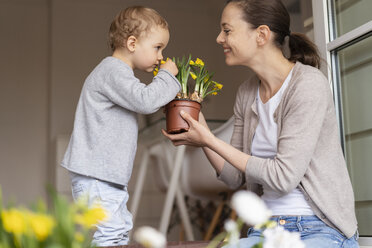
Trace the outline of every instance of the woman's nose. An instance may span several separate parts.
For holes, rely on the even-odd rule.
[[[224,41],[222,32],[220,32],[216,39],[216,41],[218,44],[222,44]]]

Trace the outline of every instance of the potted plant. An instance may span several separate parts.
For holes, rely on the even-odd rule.
[[[179,71],[176,77],[181,84],[181,91],[177,94],[176,98],[165,106],[166,122],[166,126],[167,132],[172,134],[186,132],[189,128],[188,124],[180,115],[180,111],[182,110],[190,114],[194,119],[198,120],[199,113],[201,108],[201,103],[205,97],[211,94],[215,96],[220,89],[224,86],[212,80],[213,73],[209,72],[206,68],[204,62],[198,58],[194,61],[191,58],[190,54],[187,59],[184,55],[182,58],[173,58],[173,60],[176,64]],[[195,82],[193,92],[190,91],[189,80],[190,76]],[[155,76],[157,74],[158,68],[156,68],[154,72]]]

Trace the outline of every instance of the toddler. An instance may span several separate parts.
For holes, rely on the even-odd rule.
[[[132,227],[132,217],[127,208],[128,195],[127,186],[131,175],[137,144],[138,129],[137,114],[150,114],[155,112],[162,106],[173,100],[180,89],[180,84],[174,76],[179,72],[176,66],[170,59],[160,66],[160,70],[151,83],[147,85],[140,82],[135,76],[133,70],[137,69],[151,73],[163,58],[162,53],[169,40],[169,31],[167,22],[155,10],[144,7],[136,6],[127,8],[119,13],[112,22],[109,31],[109,41],[113,54],[103,59],[90,74],[85,81],[77,107],[72,135],[61,165],[69,171],[71,176],[72,194],[75,200],[81,196],[87,196],[89,205],[99,202],[106,212],[107,218],[97,225],[97,229],[93,236],[93,244],[100,247],[107,246],[117,246],[129,244],[128,234]]]

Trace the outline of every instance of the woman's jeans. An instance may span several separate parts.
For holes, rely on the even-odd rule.
[[[132,216],[128,210],[126,205],[129,197],[126,186],[123,186],[107,182],[70,172],[70,174],[72,185],[72,195],[75,201],[82,197],[86,197],[89,206],[93,206],[94,204],[99,203],[106,213],[107,217],[105,220],[96,225],[97,229],[93,236],[92,244],[99,247],[110,246],[116,246],[127,245],[129,241],[129,232],[132,228]]]
[[[333,228],[328,226],[316,216],[280,216],[278,217],[273,217],[270,219],[276,222],[278,226],[283,226],[285,230],[292,232],[299,232],[302,240],[305,244],[306,248],[358,248],[359,246],[357,241],[358,237],[357,233],[349,239]],[[261,241],[261,231],[250,228],[248,231],[247,238],[240,239],[239,244],[239,248],[247,248],[251,247]]]

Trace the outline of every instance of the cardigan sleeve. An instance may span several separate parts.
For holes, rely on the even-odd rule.
[[[283,102],[280,122],[281,130],[278,136],[277,155],[272,159],[265,159],[252,156],[248,160],[246,168],[246,180],[250,183],[257,183],[282,194],[286,194],[290,192],[298,186],[306,171],[311,161],[324,121],[329,110],[329,104],[333,104],[328,82],[324,76],[319,73],[309,73],[298,78],[287,97]]]
[[[242,85],[239,89],[236,99],[234,107],[234,128],[231,140],[230,142],[232,146],[241,151],[243,151],[243,139],[244,119],[244,115],[243,96]],[[229,163],[225,161],[223,168],[220,175],[219,174],[218,179],[222,181],[232,189],[236,189],[245,183],[244,173],[239,170],[233,166]]]

